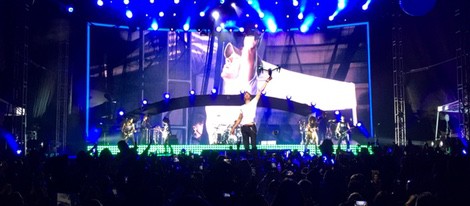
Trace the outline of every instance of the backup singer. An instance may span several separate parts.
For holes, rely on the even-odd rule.
[[[256,112],[258,102],[260,98],[261,94],[266,87],[269,82],[271,81],[272,77],[269,77],[266,81],[264,85],[258,90],[255,97],[251,100],[251,95],[247,90],[244,94],[244,98],[245,104],[241,106],[240,113],[238,118],[234,124],[231,129],[230,134],[233,135],[237,126],[240,124],[242,125],[241,130],[245,151],[249,152],[249,147],[250,141],[252,146],[252,152],[256,155],[257,150],[256,146],[257,140],[256,141],[257,133],[257,128],[255,124]]]
[[[306,146],[313,142],[313,143],[316,147],[318,144],[318,135],[317,133],[318,129],[318,125],[315,117],[314,116],[310,116],[308,120],[308,123],[306,129],[306,135],[305,146]]]

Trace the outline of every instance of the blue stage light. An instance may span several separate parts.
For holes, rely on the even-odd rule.
[[[2,127],[0,127],[0,137],[4,137],[3,138],[6,142],[11,150],[12,151],[16,151],[20,149],[20,148],[16,140],[16,138],[13,134],[6,130],[2,129]]]
[[[292,2],[294,7],[298,6],[299,4],[298,0],[293,0],[293,2]]]
[[[122,110],[121,110],[118,112],[119,116],[123,116],[124,115],[124,111]]]
[[[163,97],[165,98],[163,99],[170,99],[170,94],[168,93],[164,93]]]
[[[467,153],[466,149],[462,149],[462,153],[463,155],[467,155]]]
[[[311,13],[309,14],[305,17],[305,19],[300,28],[301,32],[305,33],[306,32],[308,31],[313,24],[315,20],[315,18],[314,14]]]
[[[362,122],[358,122],[356,125],[356,127],[362,127]]]
[[[211,15],[212,16],[214,20],[218,20],[220,17],[220,13],[217,11],[213,11]]]
[[[299,13],[298,16],[299,21],[300,20],[304,18],[304,17],[303,13]]]
[[[21,155],[22,151],[23,150],[19,149],[16,151],[17,155]]]
[[[205,12],[203,11],[202,11],[199,13],[200,17],[204,17],[205,16]]]
[[[156,0],[149,0],[149,1],[152,5],[155,1]]]
[[[160,11],[159,14],[160,17],[163,17],[165,15],[163,11]]]
[[[212,87],[211,93],[213,94],[217,94],[217,89],[215,86],[213,89]]]
[[[371,2],[371,0],[367,0],[367,2],[362,5],[362,10],[364,10],[364,11],[368,9]]]
[[[155,18],[152,22],[151,27],[154,31],[158,30],[159,26]]]
[[[340,111],[338,110],[336,110],[335,113],[335,115],[340,115]]]
[[[126,14],[127,18],[131,19],[133,16],[133,14],[131,10],[127,9],[126,12]]]
[[[328,20],[333,21],[336,16],[345,8],[348,2],[347,0],[338,0],[337,7],[337,8],[333,14],[329,16]]]
[[[216,29],[217,32],[221,32],[222,30],[223,29],[219,26],[217,26]]]
[[[123,2],[126,6],[127,5],[131,2],[128,0],[123,0]]]
[[[67,10],[69,13],[73,13],[74,11],[74,7],[73,6],[69,6],[68,5]]]
[[[187,23],[183,25],[183,29],[184,31],[188,31],[190,27],[189,24],[190,23]]]
[[[338,6],[337,4],[338,10],[342,10],[346,7],[347,3],[347,0],[338,0]]]
[[[95,143],[97,143],[99,139],[100,138],[102,133],[102,129],[100,128],[94,127],[96,128],[92,128],[89,132],[89,135],[87,141],[94,144]]]
[[[97,0],[97,5],[99,6],[103,6],[104,4],[105,3],[101,0]]]
[[[267,21],[267,27],[269,32],[273,33],[277,31],[277,25],[274,19],[275,18],[269,18]]]
[[[195,90],[190,90],[189,93],[191,96],[195,95]]]
[[[148,102],[145,98],[143,101],[142,99],[142,104],[144,105],[148,104]]]
[[[174,0],[174,4],[179,4],[180,2],[180,0]]]
[[[244,27],[240,27],[239,30],[240,32],[244,32],[245,31]]]

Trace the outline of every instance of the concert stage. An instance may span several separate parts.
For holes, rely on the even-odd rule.
[[[151,153],[155,153],[159,156],[167,156],[170,151],[172,149],[174,154],[180,154],[184,150],[187,154],[191,153],[200,155],[204,151],[231,151],[236,150],[236,145],[171,145],[171,149],[168,147],[168,151],[166,153],[163,145],[151,145],[149,151]],[[273,151],[304,151],[305,147],[304,145],[296,144],[289,145],[285,144],[286,145],[257,145],[258,150]],[[372,155],[372,148],[365,145],[351,145],[350,147],[352,152],[356,155],[364,148]],[[114,156],[119,152],[117,145],[98,145],[98,152],[101,152],[103,149],[108,148]],[[321,150],[313,145],[309,145],[307,148],[309,149],[311,155],[321,155]],[[138,153],[141,154],[148,145],[138,145]],[[345,144],[341,145],[341,150],[346,150],[346,145]],[[94,147],[91,145],[87,147],[87,150],[90,150]],[[333,148],[336,149],[338,145],[333,145]],[[243,150],[243,144],[240,149]]]

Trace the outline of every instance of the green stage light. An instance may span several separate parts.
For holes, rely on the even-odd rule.
[[[203,151],[207,150],[216,151],[226,151],[235,150],[236,145],[172,145],[167,147],[166,151],[164,145],[151,145],[148,153],[155,153],[159,156],[167,156],[172,150],[174,154],[180,155],[183,149],[188,153],[196,154],[200,155]],[[296,145],[257,145],[258,150],[280,150],[278,151],[286,150],[295,151],[293,150],[302,151],[306,150],[304,145],[294,144]],[[366,148],[369,154],[373,154],[372,148],[364,145],[351,145],[350,148],[354,155],[356,155],[363,149],[361,148]],[[108,148],[113,155],[119,154],[119,150],[117,146],[113,145],[99,145],[97,149],[100,153],[103,149]],[[318,146],[312,145],[308,145],[307,148],[310,152],[310,155],[321,155],[321,152]],[[145,149],[148,145],[138,145],[137,153],[141,154]],[[346,150],[346,145],[341,145],[341,150]],[[86,148],[89,150],[94,146],[92,144]],[[241,146],[240,150],[244,150],[243,146]]]

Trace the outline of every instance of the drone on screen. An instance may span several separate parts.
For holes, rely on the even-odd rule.
[[[266,69],[261,65],[259,65],[258,68],[259,72],[260,70],[262,74],[265,71],[267,71],[269,76],[271,77],[272,76],[272,72],[275,71],[276,71],[280,72],[281,68],[278,64],[277,67],[273,68],[270,68]]]

